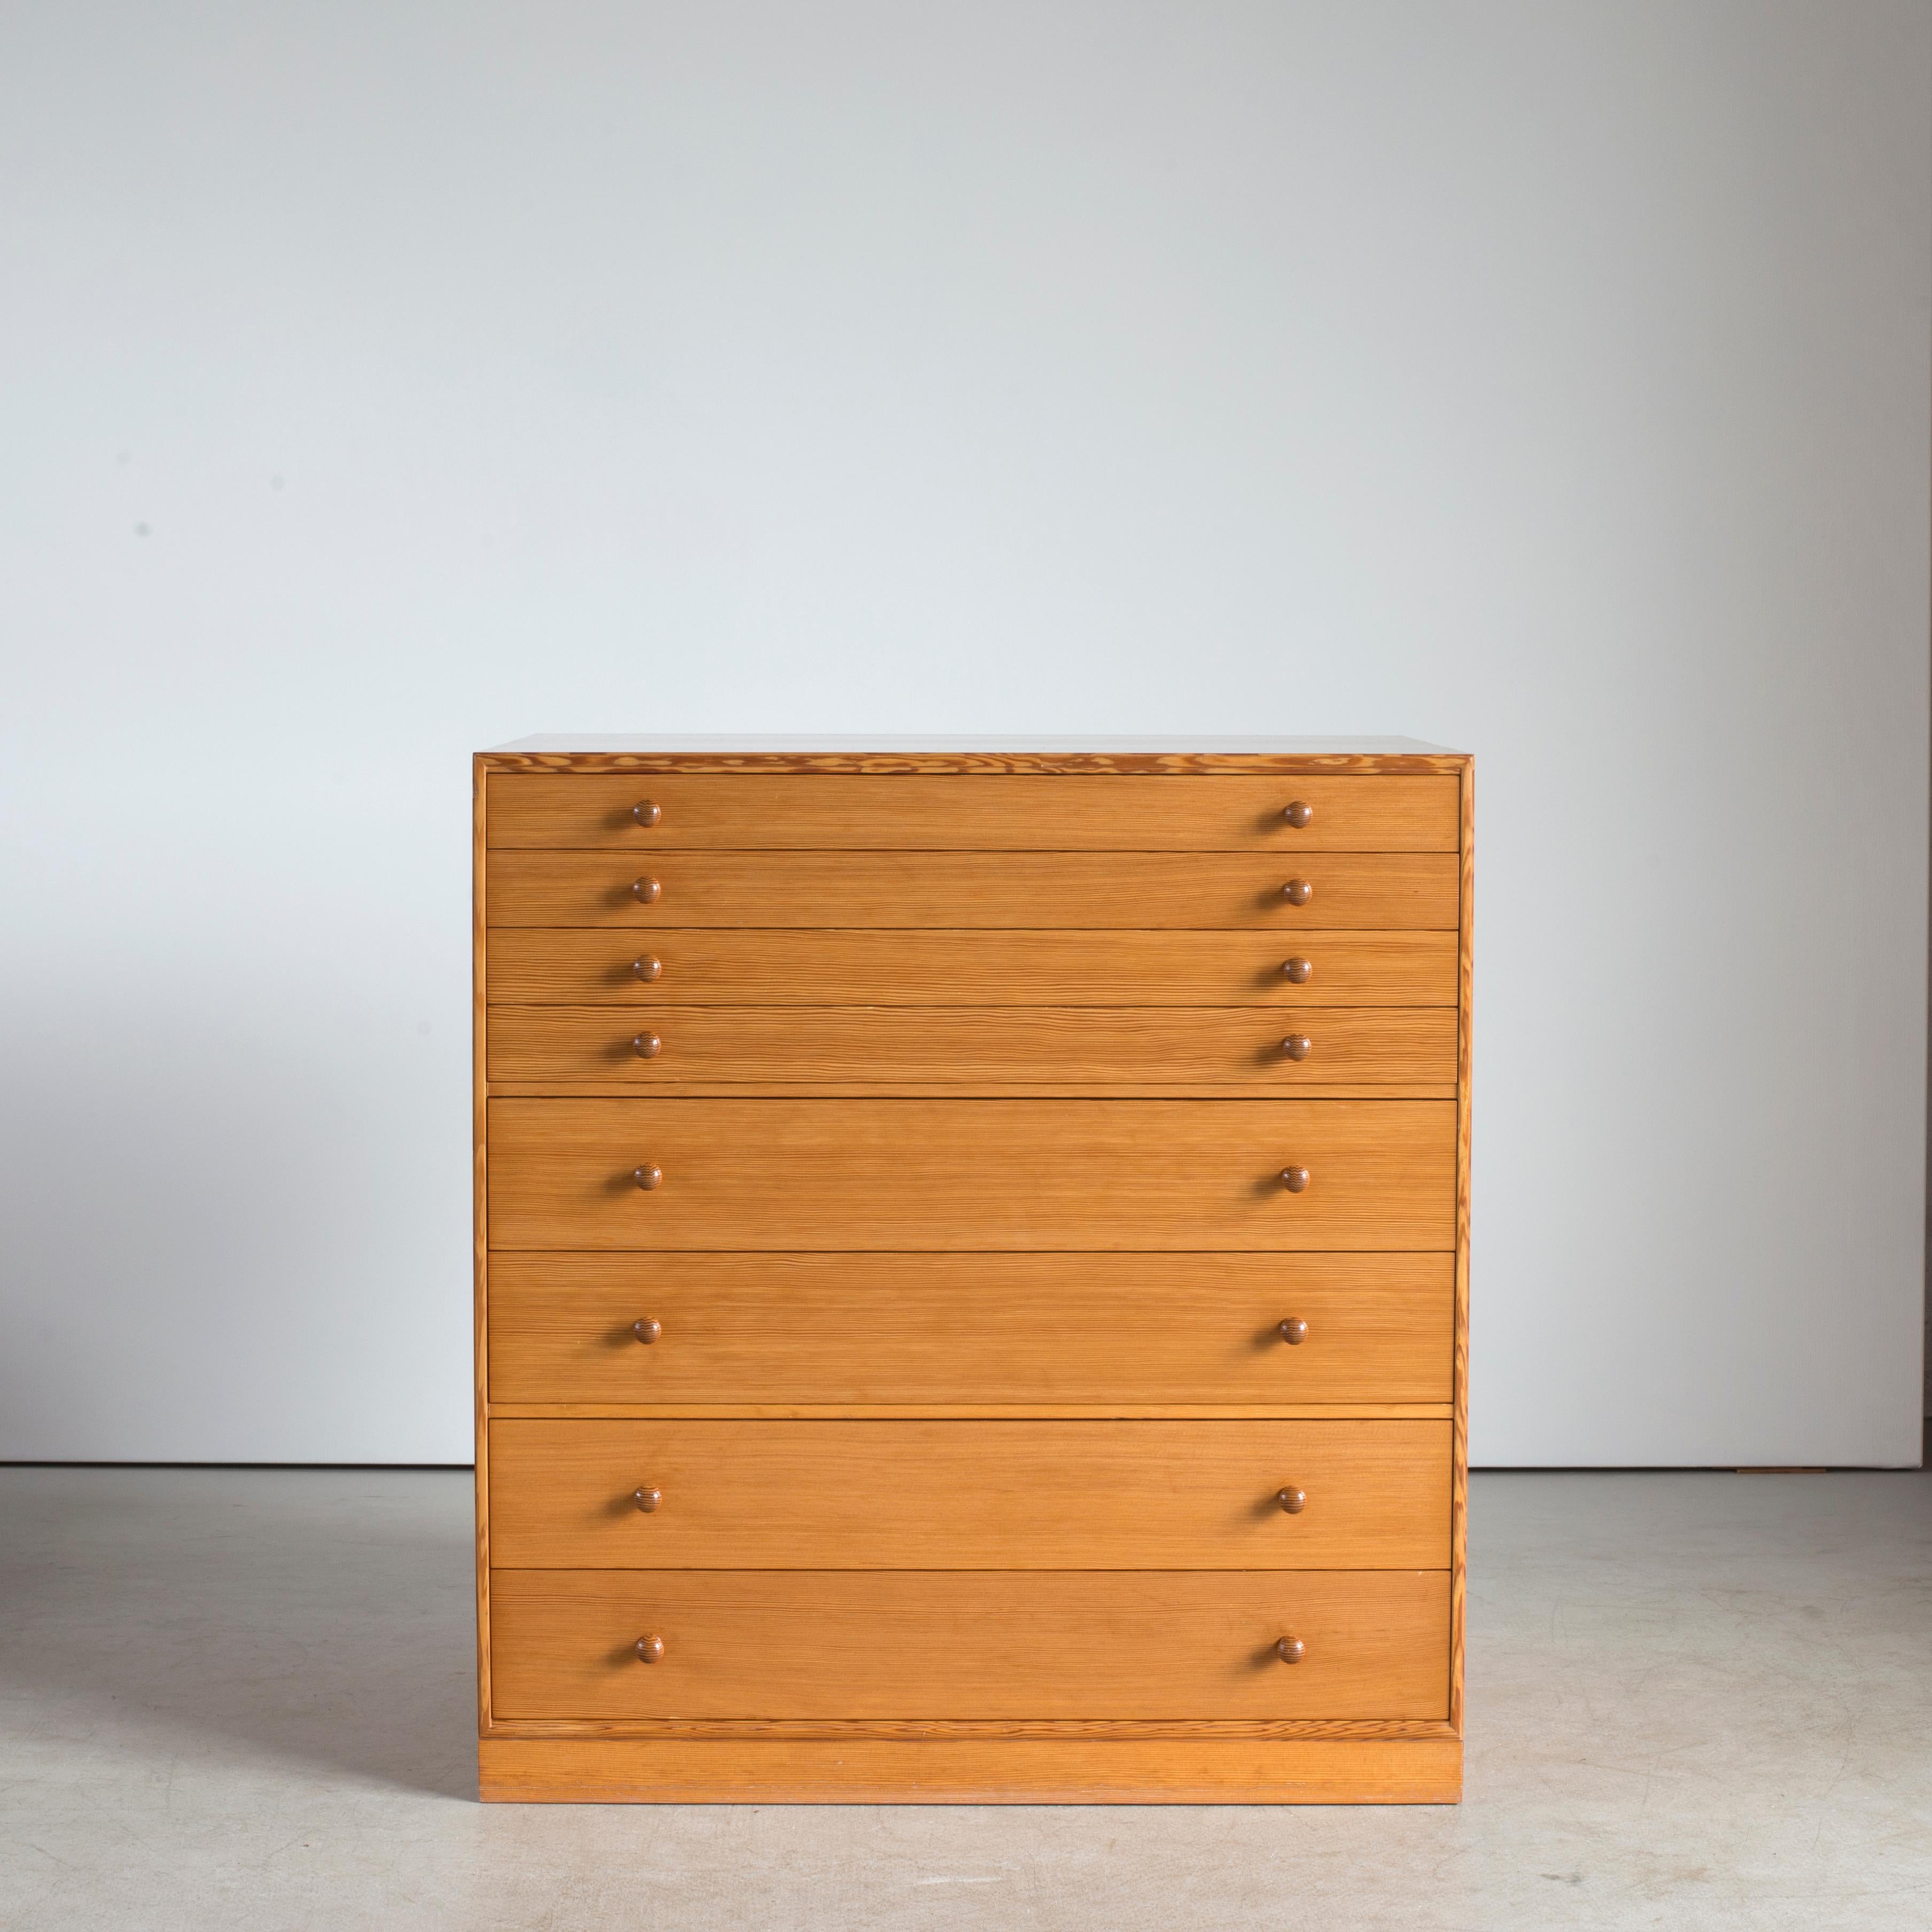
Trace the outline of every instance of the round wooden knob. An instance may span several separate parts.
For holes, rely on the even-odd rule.
[[[1295,956],[1285,961],[1282,970],[1291,983],[1305,984],[1312,978],[1313,970],[1312,962],[1304,957]]]
[[[1309,1186],[1311,1177],[1308,1168],[1299,1166],[1288,1166],[1280,1171],[1280,1179],[1288,1191],[1298,1193],[1305,1190]],[[655,1182],[644,1184],[656,1185]]]
[[[1290,903],[1297,906],[1304,905],[1312,899],[1314,889],[1311,882],[1304,878],[1296,878],[1289,880],[1282,888],[1282,895]]]
[[[1306,1499],[1305,1492],[1299,1487],[1288,1485],[1276,1492],[1276,1501],[1284,1512],[1292,1514],[1301,1513],[1305,1508]]]
[[[634,1505],[642,1513],[652,1513],[658,1508],[662,1501],[662,1490],[655,1486],[641,1486],[633,1492],[632,1500]]]
[[[1274,1648],[1278,1658],[1285,1664],[1294,1664],[1302,1660],[1306,1652],[1304,1642],[1298,1638],[1284,1636],[1278,1640]]]
[[[662,808],[654,802],[647,800],[639,802],[632,808],[632,817],[642,826],[655,826],[662,819]]]
[[[662,1176],[661,1168],[653,1164],[645,1163],[634,1169],[633,1178],[639,1188],[647,1190],[654,1190],[661,1184]]]
[[[634,1036],[632,1042],[632,1048],[639,1056],[647,1058],[657,1057],[662,1051],[662,1043],[660,1036],[654,1032],[645,1031]]]
[[[632,1325],[632,1332],[640,1343],[648,1345],[655,1343],[660,1339],[662,1331],[662,1324],[658,1319],[647,1316],[638,1318]],[[1283,1324],[1284,1330],[1288,1324]]]
[[[1311,1036],[1304,1033],[1292,1034],[1285,1037],[1282,1042],[1282,1050],[1286,1056],[1292,1060],[1298,1061],[1306,1059],[1312,1052],[1312,1042]]]
[[[634,1648],[636,1654],[640,1661],[647,1664],[655,1664],[662,1660],[664,1654],[664,1646],[662,1638],[654,1634],[642,1636],[638,1640]]]
[[[631,888],[632,896],[642,903],[653,903],[658,900],[661,893],[660,882],[654,878],[644,877],[634,880]]]
[[[1309,1325],[1306,1320],[1297,1316],[1283,1319],[1278,1325],[1278,1330],[1283,1341],[1289,1346],[1299,1346],[1306,1340],[1309,1332]]]
[[[1297,829],[1304,828],[1312,821],[1312,807],[1305,802],[1294,801],[1287,805],[1283,810],[1282,816],[1289,825]]]
[[[634,976],[644,981],[655,981],[660,976],[662,969],[662,962],[657,957],[646,954],[639,957],[633,962],[631,970]]]

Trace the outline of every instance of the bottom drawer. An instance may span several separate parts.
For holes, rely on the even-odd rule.
[[[1052,1720],[1300,1719],[1443,1720],[1448,1717],[1450,1581],[1448,1571],[1286,1573],[494,1571],[490,1582],[492,1707],[496,1721],[729,1719]],[[1300,1641],[1300,1660],[1285,1664],[1276,1648],[1282,1638]],[[662,1649],[654,1662],[639,1658],[638,1642],[656,1638]]]

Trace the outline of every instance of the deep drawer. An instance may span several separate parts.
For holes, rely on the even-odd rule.
[[[1076,1404],[1445,1402],[1452,1398],[1453,1256],[1444,1255],[1227,1256],[671,1254],[651,1256],[500,1253],[490,1264],[488,1346],[490,1398],[496,1402]]]
[[[1304,1009],[1288,1020],[1268,1010],[663,1006],[644,1018],[610,1007],[529,1006],[494,1008],[489,1021],[488,1077],[496,1081],[595,1081],[634,1092],[716,1085],[891,1089],[895,1084],[1000,1090],[1182,1088],[1287,1096],[1307,1086],[1430,1085],[1452,1091],[1456,1076],[1457,1016],[1454,1008]]]
[[[676,1004],[1115,1006],[1132,1007],[1454,1006],[1458,992],[1458,935],[1453,931],[1348,932],[1298,929],[1287,942],[1268,934],[953,930],[918,932],[668,928],[643,935],[603,929],[501,927],[489,933],[487,994],[492,1004],[616,1004],[638,1009]]]
[[[491,1573],[493,1705],[500,1721],[718,1719],[1058,1720],[1229,1718],[1442,1720],[1447,1714],[1450,1631],[1448,1573],[1254,1574],[930,1573],[497,1571]],[[1303,1646],[1299,1661],[1286,1664],[1275,1647],[1285,1639]],[[646,1664],[636,1648],[655,1639],[662,1654]]]
[[[490,926],[615,926],[645,932],[664,928],[755,928],[1264,929],[1286,935],[1319,927],[1454,929],[1459,923],[1459,866],[1454,853],[1310,854],[1303,857],[1152,853],[754,852],[662,853],[633,861],[615,854],[504,850],[489,856],[484,900]]]
[[[1429,1250],[1451,1247],[1455,1234],[1456,1107],[1453,1101],[648,1099],[502,1099],[488,1102],[489,1240],[493,1248],[837,1250]],[[1283,1184],[1284,1172],[1307,1178],[1299,1192]]]
[[[758,774],[554,775],[494,773],[489,781],[488,838],[492,848],[610,848],[630,851],[688,849],[1106,850],[1456,850],[1459,839],[1460,788],[1454,776],[1218,776]]]
[[[1450,1426],[1447,1421],[589,1420],[496,1420],[490,1425],[490,1561],[504,1568],[1215,1570],[1430,1568],[1449,1562]],[[1277,1500],[1286,1490],[1304,1498],[1292,1513]]]

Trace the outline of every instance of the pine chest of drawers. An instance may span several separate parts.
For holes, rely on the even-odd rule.
[[[1054,746],[527,740],[476,760],[477,1445],[481,1790],[486,1798],[583,1801],[1448,1802],[1460,1796],[1469,1140],[1470,760],[1402,740]]]

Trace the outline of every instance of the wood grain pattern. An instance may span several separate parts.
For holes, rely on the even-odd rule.
[[[500,772],[574,773],[711,772],[752,776],[784,772],[848,773],[869,776],[1060,774],[1090,776],[1108,773],[1177,777],[1267,774],[1343,776],[1458,776],[1470,762],[1468,753],[1383,742],[1364,747],[1290,746],[1247,740],[1187,750],[1084,746],[987,747],[941,744],[824,747],[625,748],[607,742],[596,746],[502,746],[475,754],[478,768]]]
[[[1096,774],[872,777],[831,773],[728,775],[680,772],[655,775],[646,796],[658,811],[655,823],[640,823],[633,808],[646,795],[634,778],[620,774],[502,774],[497,784],[490,837],[494,848],[609,849],[633,854],[677,850],[1456,850],[1458,843],[1458,794],[1455,777],[1280,776],[1162,777]],[[1311,807],[1310,822],[1297,828],[1283,814],[1291,801]]]
[[[485,1801],[630,1803],[1453,1804],[1461,1798],[1462,1746],[1456,1738],[1241,1739],[874,1739],[642,1740],[488,1738],[479,1745],[479,1793]]]
[[[1445,1254],[1120,1255],[534,1254],[506,1252],[494,1257],[490,1310],[490,1394],[494,1404],[559,1402],[915,1404],[1448,1403],[1453,1394],[1454,1257]],[[1305,1342],[1286,1346],[1276,1324],[1292,1316],[1310,1323]],[[663,1324],[658,1342],[640,1346],[631,1324],[646,1314]]]
[[[640,860],[608,853],[495,850],[490,856],[489,919],[496,926],[617,927],[643,934],[671,928],[1088,928],[1264,930],[1286,937],[1318,927],[1456,929],[1458,862],[1454,853],[1310,854],[1290,860],[1270,854],[1112,853],[661,852]],[[1304,906],[1290,904],[1282,889],[1292,876],[1307,880],[1313,894]],[[633,895],[633,882],[647,876],[661,889],[647,903]]]
[[[1450,1553],[1450,1425],[1441,1422],[616,1421],[495,1420],[490,1425],[493,1550],[497,1568],[808,1569],[1447,1569]],[[1306,1492],[1306,1508],[1290,1516],[1274,1500],[1286,1484]],[[662,1505],[646,1514],[630,1498],[646,1484],[662,1491]]]
[[[1436,1086],[1454,1097],[1457,1066],[1457,1018],[1454,1008],[1302,1008],[1289,1021],[1271,1010],[790,1006],[779,1008],[662,1004],[643,1018],[628,1010],[600,1006],[497,1006],[490,1014],[488,1070],[492,1082],[555,1079],[603,1084],[617,1091],[677,1092],[718,1084],[890,1091],[910,1083],[926,1089],[1182,1090],[1289,1096],[1305,1087]],[[1284,1050],[1292,1038],[1300,1058]]]
[[[499,1571],[495,1576],[496,1706],[506,1722],[543,1718],[1200,1718],[1442,1720],[1446,1714],[1449,1592],[1447,1571],[1277,1574],[1015,1572]],[[632,1647],[644,1632],[662,1638],[662,1661],[640,1666]],[[1273,1646],[1289,1633],[1306,1646],[1300,1663],[1283,1665]]]
[[[1226,1007],[1263,1005],[1272,1009],[1456,1006],[1459,935],[1451,932],[1340,932],[1324,928],[1297,931],[1288,944],[1262,934],[940,930],[922,932],[662,929],[644,936],[604,929],[499,927],[490,934],[489,998],[502,1004],[614,1005],[640,1012],[665,1005],[973,1006]],[[1282,968],[1290,956],[1308,961],[1309,979],[1291,982]],[[659,962],[656,980],[640,980],[633,964],[644,953]]]
[[[490,1102],[490,1242],[497,1249],[770,1250],[1448,1250],[1455,1236],[1455,1106],[1443,1101],[1172,1101],[505,1099]],[[1314,1176],[1306,1192],[1289,1194],[1277,1177],[1292,1162]],[[661,1168],[663,1184],[646,1192],[629,1178],[641,1162]]]

